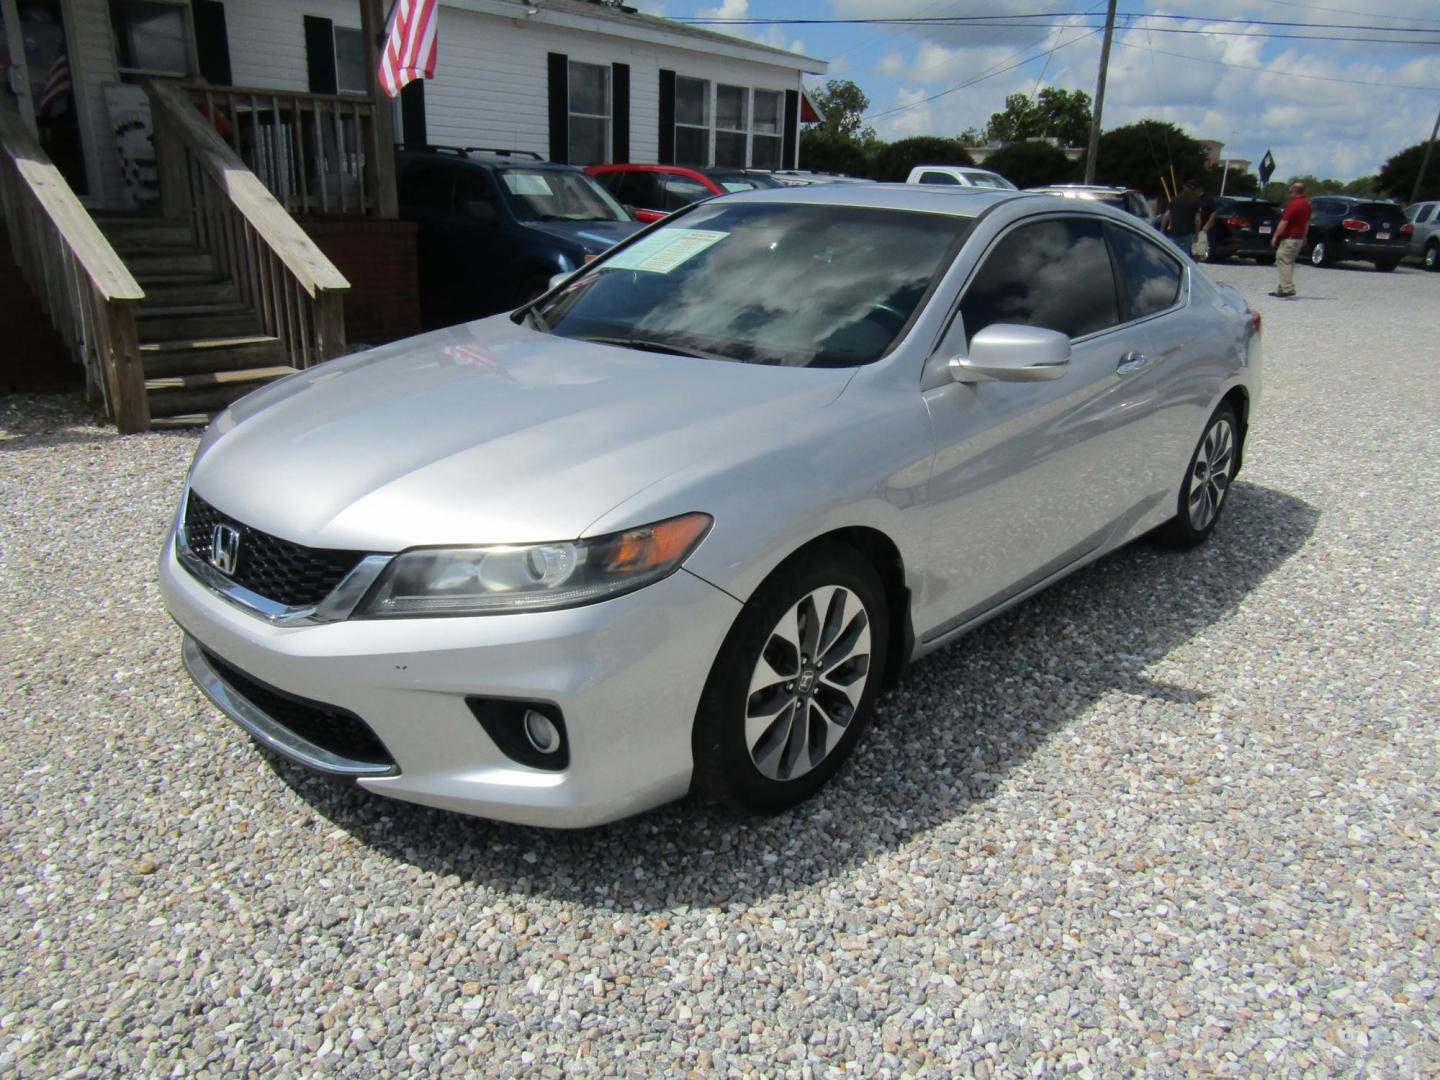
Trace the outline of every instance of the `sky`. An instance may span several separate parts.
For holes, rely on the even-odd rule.
[[[1440,108],[1440,0],[1119,0],[1103,114],[1105,130],[1147,117],[1172,121],[1196,138],[1222,140],[1231,156],[1256,162],[1271,149],[1278,178],[1307,174],[1346,180],[1374,173],[1389,156],[1428,137]],[[712,25],[708,28],[761,41],[830,62],[826,77],[807,77],[807,85],[822,85],[826,78],[851,79],[871,101],[867,122],[887,141],[917,134],[953,136],[970,127],[981,129],[1010,93],[1032,94],[1047,86],[1094,93],[1101,47],[1104,0],[631,0],[641,10],[670,17],[738,19],[990,18],[953,25],[806,24],[802,25]]]

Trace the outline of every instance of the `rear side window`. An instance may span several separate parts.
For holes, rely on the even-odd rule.
[[[923,173],[919,179],[919,183],[924,184],[937,184],[944,185],[963,186],[960,180],[949,174],[940,172],[928,171]]]
[[[1112,267],[1099,220],[1053,219],[1022,225],[1004,236],[988,253],[961,301],[961,313],[968,341],[983,327],[997,323],[1032,325],[1060,331],[1073,338],[1100,331],[1120,322]]]
[[[702,199],[710,197],[713,193],[701,183],[688,177],[673,174],[665,176],[664,187],[664,209],[671,211],[680,209]]]
[[[1182,266],[1157,244],[1127,229],[1107,226],[1114,248],[1122,293],[1125,298],[1130,318],[1141,318],[1168,309],[1178,301],[1183,277]]]
[[[421,210],[446,211],[451,210],[451,194],[453,183],[453,172],[449,166],[438,162],[412,161],[403,165],[397,178],[398,200],[401,204]]]
[[[1420,206],[1413,221],[1418,224],[1425,223],[1429,221],[1435,209],[1435,204],[1425,204]]]

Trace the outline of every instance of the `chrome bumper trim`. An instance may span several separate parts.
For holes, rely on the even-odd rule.
[[[196,640],[186,633],[182,648],[183,662],[192,679],[209,700],[259,742],[279,754],[311,769],[331,775],[350,778],[398,775],[398,768],[344,758],[301,738],[232,690],[209,664]]]

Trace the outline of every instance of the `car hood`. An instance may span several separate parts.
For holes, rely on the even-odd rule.
[[[552,238],[581,247],[587,253],[598,254],[643,228],[643,223],[628,221],[624,222],[616,221],[592,220],[571,222],[561,221],[526,222],[527,226]]]
[[[763,433],[836,400],[853,371],[772,367],[641,352],[540,334],[499,315],[324,364],[253,393],[217,418],[196,456],[190,484],[212,506],[259,529],[308,546],[381,551],[431,544],[511,543],[576,538],[611,508],[679,469],[744,453],[748,432]]]

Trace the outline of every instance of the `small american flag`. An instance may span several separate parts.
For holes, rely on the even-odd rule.
[[[45,116],[54,116],[63,113],[68,104],[72,86],[67,53],[62,50],[49,69],[45,86],[35,107],[38,115]]]
[[[389,97],[397,97],[405,85],[418,78],[432,78],[436,67],[437,44],[438,0],[394,0],[387,26],[387,36],[379,66],[379,82]]]

